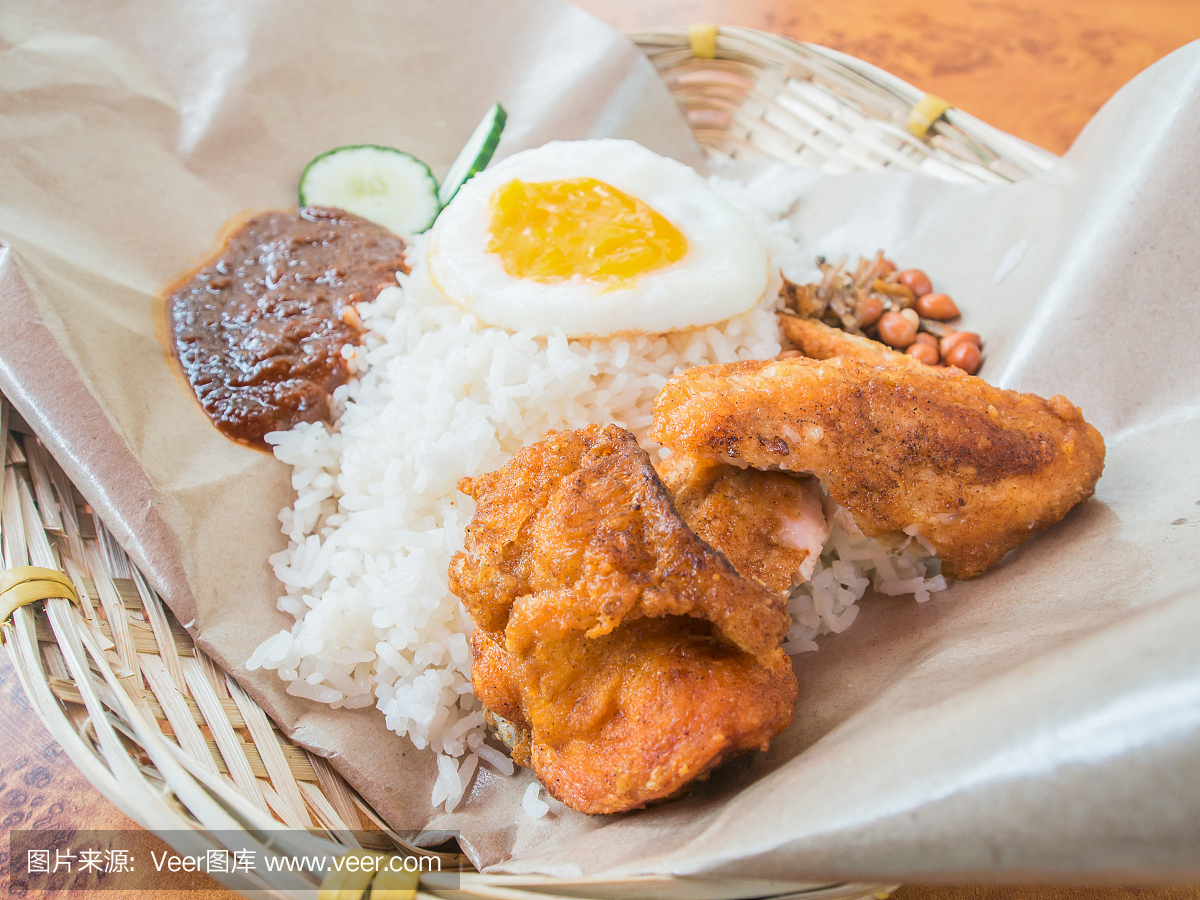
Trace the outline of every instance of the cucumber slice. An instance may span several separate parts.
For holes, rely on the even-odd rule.
[[[447,173],[438,192],[438,200],[442,207],[446,206],[464,183],[487,166],[496,149],[507,118],[506,112],[500,104],[496,103],[489,110],[472,134]]]
[[[316,156],[303,170],[299,184],[299,202],[301,206],[323,206],[340,208],[369,220],[399,234],[415,234],[428,229],[440,210],[437,182],[426,164],[408,153],[389,147],[365,144],[339,147]]]

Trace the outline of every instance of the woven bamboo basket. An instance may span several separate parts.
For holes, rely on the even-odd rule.
[[[33,708],[76,766],[124,814],[153,833],[189,834],[188,854],[220,848],[219,831],[256,835],[286,827],[289,837],[261,850],[272,853],[420,853],[392,830],[326,761],[289,742],[237,683],[204,656],[25,423],[0,397],[0,450],[5,456],[0,489],[0,537],[8,583],[21,573],[33,580],[1,597],[0,610],[17,606],[3,621],[2,641]],[[891,168],[956,181],[999,182],[1019,180],[1049,168],[1055,156],[951,108],[881,70],[835,51],[748,29],[695,26],[633,35],[660,73],[707,152],[720,157],[760,156],[830,172]],[[457,897],[508,899],[566,897],[886,897],[888,885],[807,885],[708,879],[702,883],[664,876],[622,882],[498,876],[473,872],[463,856],[453,851],[436,855],[448,870],[465,864]],[[255,890],[283,898],[392,896],[377,883],[336,885],[309,873],[255,884]],[[422,876],[417,897],[450,896],[436,877]],[[32,566],[52,572],[15,573],[11,570]]]

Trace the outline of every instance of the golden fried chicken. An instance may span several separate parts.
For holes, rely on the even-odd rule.
[[[794,584],[810,579],[829,532],[816,479],[783,472],[740,468],[685,453],[675,453],[656,466],[684,521],[706,542],[726,555],[740,574],[757,580],[774,593],[786,594]]]
[[[539,443],[524,448],[498,471],[458,483],[479,504],[465,538],[465,553],[457,554],[450,567],[451,588],[463,601],[476,624],[488,631],[503,631],[515,619],[534,617],[539,604],[552,603],[560,630],[582,630],[590,639],[607,633],[623,621],[639,616],[691,615],[714,623],[722,636],[746,652],[767,660],[779,645],[791,622],[784,603],[737,573],[727,559],[700,540],[677,515],[670,498],[637,440],[621,428],[591,426],[575,432],[551,432]]]
[[[922,535],[942,556],[945,574],[960,578],[975,577],[1037,531],[1057,522],[1076,504],[1092,495],[1104,463],[1104,439],[1062,395],[1049,399],[995,388],[979,379],[930,368],[874,366],[843,357],[820,361],[800,357],[776,361],[746,362],[689,369],[675,375],[656,397],[651,438],[674,450],[771,469],[813,473],[868,536],[901,530]]]
[[[554,434],[524,449],[498,471],[459,483],[478,504],[462,551],[451,560],[450,583],[478,626],[473,636],[473,688],[488,709],[517,728],[514,759],[531,766],[553,796],[584,812],[605,813],[633,809],[671,794],[734,754],[764,746],[790,722],[797,689],[790,662],[779,646],[790,624],[784,598],[739,575],[723,555],[705,544],[681,520],[649,460],[632,435],[615,426]]]
[[[799,691],[789,657],[777,649],[765,665],[718,636],[712,624],[687,616],[635,619],[596,639],[577,631],[533,641],[521,656],[506,649],[500,636],[478,629],[473,636],[472,685],[483,703],[516,727],[513,756],[516,763],[532,768],[552,796],[582,812],[597,814],[627,811],[675,794],[731,757],[751,749],[766,749],[771,738],[790,724]]]

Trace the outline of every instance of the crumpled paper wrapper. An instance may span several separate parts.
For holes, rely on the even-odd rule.
[[[1151,881],[1200,879],[1200,444],[1200,266],[1196,249],[1200,203],[1200,45],[1182,49],[1135,79],[1096,118],[1053,171],[1014,186],[963,186],[892,173],[822,176],[771,166],[742,164],[740,175],[802,186],[793,220],[812,255],[868,254],[883,246],[894,260],[930,271],[987,341],[985,377],[1004,387],[1070,397],[1107,438],[1109,460],[1095,497],[973,582],[957,583],[927,603],[869,597],[855,626],[795,659],[801,693],[794,725],[763,752],[736,759],[683,799],[623,816],[586,817],[554,802],[544,820],[530,820],[519,807],[529,773],[506,779],[481,769],[467,800],[451,816],[430,807],[434,759],[386,730],[376,710],[337,711],[287,695],[274,675],[241,668],[257,643],[289,624],[266,558],[283,545],[275,514],[292,499],[288,469],[268,456],[228,442],[211,426],[166,354],[159,287],[204,256],[221,225],[244,209],[292,205],[299,169],[322,149],[366,140],[406,148],[443,173],[484,110],[498,98],[511,113],[501,155],[558,138],[625,136],[692,163],[700,156],[667,93],[633,45],[582,12],[553,0],[401,2],[342,6],[281,2],[17,2],[0,11],[0,390],[28,420],[207,653],[232,672],[294,740],[328,758],[396,829],[457,829],[476,863],[515,873],[623,877],[651,872],[796,881],[843,879]]]

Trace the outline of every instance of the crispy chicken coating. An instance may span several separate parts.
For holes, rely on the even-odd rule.
[[[472,684],[484,705],[516,727],[512,758],[519,764],[532,768],[552,796],[582,812],[597,814],[627,811],[675,794],[728,759],[750,749],[766,749],[771,738],[790,724],[799,691],[789,658],[778,648],[765,665],[718,636],[712,624],[687,616],[636,619],[603,636],[589,639],[577,630],[550,638],[534,637],[523,655],[506,650],[501,636],[478,629],[473,636]]]
[[[785,594],[796,584],[809,579],[829,533],[816,479],[783,472],[745,469],[683,453],[674,453],[656,467],[685,522],[706,542],[726,555],[740,574],[757,580],[774,593]]]
[[[946,574],[960,578],[975,577],[1039,529],[1055,524],[1076,504],[1091,496],[1104,465],[1103,438],[1065,397],[1044,398],[993,387],[982,380],[923,367],[874,366],[848,358],[791,360],[748,362],[688,369],[672,377],[656,399],[651,437],[674,450],[771,469],[813,473],[869,536],[903,529],[923,535],[942,557]]]
[[[691,615],[714,623],[723,637],[746,652],[767,659],[780,644],[791,622],[784,602],[739,575],[727,559],[700,540],[678,516],[670,498],[637,440],[621,428],[592,426],[575,432],[551,432],[540,442],[523,449],[498,471],[458,483],[478,504],[461,553],[450,563],[450,587],[463,601],[476,624],[488,631],[502,631],[515,619],[522,634],[525,620],[542,617],[548,603],[560,631],[581,630],[591,639],[606,634],[623,621],[640,616]]]
[[[586,813],[608,813],[631,809],[670,795],[734,754],[764,746],[790,722],[798,690],[789,660],[779,647],[790,623],[784,599],[737,573],[728,560],[697,537],[678,516],[670,497],[634,437],[620,428],[591,426],[576,432],[554,433],[524,449],[498,471],[459,483],[478,505],[461,551],[450,566],[450,588],[462,599],[478,627],[472,638],[474,690],[490,712],[515,726],[514,759],[531,766],[553,796]]]

